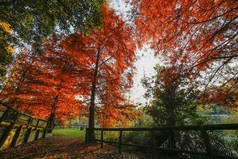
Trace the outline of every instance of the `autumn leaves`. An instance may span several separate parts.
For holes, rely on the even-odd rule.
[[[165,62],[169,67],[171,66],[180,70],[179,74],[189,83],[188,87],[192,87],[206,94],[202,101],[206,103],[211,102],[217,102],[221,96],[221,95],[226,98],[229,96],[228,89],[223,93],[225,89],[221,89],[218,87],[229,87],[231,91],[237,87],[237,71],[235,71],[237,67],[237,42],[238,36],[237,32],[238,26],[237,22],[238,16],[238,3],[234,0],[218,0],[214,1],[210,0],[173,0],[169,1],[133,0],[134,7],[138,10],[135,21],[141,39],[150,44],[155,51]],[[208,100],[208,94],[213,97]]]
[[[174,0],[170,1],[146,0],[135,0],[130,4],[134,7],[132,15],[134,26],[123,21],[121,16],[117,16],[107,5],[103,5],[102,12],[102,24],[86,32],[79,31],[66,36],[59,33],[55,33],[51,36],[46,38],[42,46],[44,53],[40,56],[26,51],[18,57],[17,63],[9,76],[8,81],[1,93],[1,99],[2,99],[24,112],[29,113],[41,118],[45,118],[51,116],[62,121],[66,118],[72,118],[78,115],[84,110],[89,112],[89,124],[92,129],[94,125],[94,116],[98,117],[102,126],[112,126],[117,121],[128,119],[131,117],[126,114],[121,118],[122,111],[131,114],[129,110],[130,106],[124,104],[125,98],[125,93],[132,85],[133,69],[133,63],[135,60],[135,52],[137,48],[141,48],[145,42],[155,50],[155,54],[160,55],[167,65],[168,74],[163,73],[165,82],[173,82],[178,78],[182,80],[184,86],[188,86],[194,88],[198,88],[208,93],[215,90],[220,92],[219,96],[229,94],[230,87],[237,88],[237,73],[235,64],[237,56],[237,20],[238,16],[237,11],[238,3],[234,0],[221,1],[193,0]],[[213,102],[217,101],[218,94],[214,93],[210,93],[213,97],[208,100],[203,100],[203,102]],[[233,90],[233,95],[236,94]]]
[[[23,112],[32,114],[40,118],[44,118],[57,119],[63,122],[65,118],[72,118],[80,115],[83,110],[86,111],[89,117],[89,127],[94,127],[94,120],[95,112],[99,123],[105,126],[112,126],[116,121],[125,120],[130,112],[131,107],[126,104],[122,104],[125,100],[125,92],[132,86],[133,67],[133,63],[135,59],[135,50],[136,46],[132,36],[132,28],[111,10],[105,5],[102,12],[104,18],[103,21],[104,25],[88,32],[79,32],[66,36],[55,34],[44,42],[43,47],[44,53],[40,56],[26,52],[19,56],[17,61],[19,64],[13,70],[8,83],[4,89],[1,97],[8,103],[17,107]],[[122,117],[124,113],[118,114],[122,111],[125,111],[125,118]]]

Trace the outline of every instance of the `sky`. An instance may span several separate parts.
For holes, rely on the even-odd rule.
[[[155,75],[155,71],[153,68],[155,65],[159,63],[159,61],[158,59],[154,57],[153,52],[154,51],[148,48],[146,49],[144,48],[143,50],[139,50],[136,52],[137,54],[138,59],[137,60],[135,63],[136,71],[135,69],[134,83],[130,93],[130,100],[132,100],[134,104],[135,103],[140,103],[145,104],[147,100],[146,99],[145,100],[143,96],[146,90],[142,85],[141,80],[144,76],[146,77],[150,77],[154,75]]]
[[[146,90],[143,86],[142,87],[141,80],[144,76],[149,77],[150,77],[156,74],[153,68],[155,65],[159,63],[159,59],[154,57],[153,52],[148,46],[146,46],[141,50],[136,50],[137,60],[134,65],[136,67],[135,71],[134,80],[133,78],[134,83],[132,88],[131,89],[128,97],[132,103],[136,104],[140,103],[145,104],[147,100],[146,99],[145,100],[143,96]],[[125,22],[127,20],[126,15],[129,13],[127,13],[130,9],[130,7],[126,7],[125,0],[111,0],[110,3],[110,7],[111,7],[120,13],[124,14],[124,18]],[[16,56],[19,52],[23,51],[18,48],[17,47],[16,54]],[[28,47],[30,46],[25,46]]]
[[[156,64],[160,63],[158,58],[154,57],[153,49],[152,51],[148,46],[144,46],[142,50],[136,50],[137,60],[134,65],[136,67],[134,79],[134,83],[129,96],[130,100],[135,104],[139,103],[144,104],[145,104],[147,100],[146,99],[145,100],[143,96],[146,90],[143,86],[142,87],[141,80],[144,76],[149,77],[150,77],[156,74],[153,68]],[[124,19],[126,22],[127,18],[126,17],[127,13],[130,9],[130,7],[126,7],[124,0],[111,0],[110,4],[110,8],[111,7],[124,15]]]

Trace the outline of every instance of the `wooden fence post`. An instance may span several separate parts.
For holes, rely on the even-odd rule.
[[[20,134],[22,127],[22,125],[18,127],[15,133],[11,143],[10,146],[10,147],[14,147],[16,144],[18,138]]]
[[[28,120],[28,123],[26,129],[27,127],[27,131],[26,131],[23,143],[27,143],[29,137],[31,133],[32,128],[30,127],[29,129],[29,126],[32,121],[32,117],[31,116]]]
[[[39,135],[39,130],[37,130],[38,128],[39,122],[40,120],[38,118],[37,123],[35,127],[35,129],[36,131],[34,140],[37,140]]]
[[[25,135],[23,143],[27,143],[29,137],[31,133],[31,129],[33,128],[28,128],[25,134]]]
[[[169,133],[170,134],[169,141],[169,145],[170,149],[175,149],[175,134],[173,130],[170,130]]]
[[[13,108],[6,105],[2,105],[7,108],[6,109],[0,118],[0,126],[4,120],[5,121],[9,124],[10,122],[10,125],[6,126],[6,127],[3,132],[2,136],[0,138],[0,147],[2,147],[6,141],[8,139],[9,135],[13,129],[16,129],[15,134],[14,132],[13,137],[12,139],[9,147],[14,147],[16,144],[18,139],[21,134],[21,132],[25,125],[21,124],[19,126],[15,127],[15,125],[17,121],[18,117],[20,113],[16,110]],[[25,134],[24,135],[23,143],[27,143],[29,137],[31,133],[32,127],[31,128],[32,120],[33,118],[27,115],[25,115],[29,117],[28,122],[26,128],[27,129]],[[40,119],[35,119],[37,120],[37,124],[35,126],[36,133],[34,139],[37,140],[40,132],[40,130],[37,130],[39,126]],[[1,102],[0,100],[0,104],[2,104]]]
[[[14,126],[14,123],[11,123],[6,129],[3,134],[0,140],[0,147],[3,145],[9,134]]]
[[[152,132],[152,147],[153,145],[152,154],[152,158],[155,159],[156,157],[156,150],[154,149],[156,145],[156,142],[155,133],[152,129],[151,134]]]
[[[101,130],[101,148],[103,148],[103,137],[104,139],[103,134],[103,130]]]
[[[38,139],[40,130],[36,130],[35,136],[34,140],[36,141]]]
[[[205,145],[207,154],[209,158],[210,159],[212,159],[212,154],[210,141],[209,136],[206,131],[207,130],[201,130],[201,134]]]
[[[3,145],[9,134],[13,128],[17,119],[19,113],[17,111],[16,113],[13,117],[13,121],[11,123],[6,129],[3,134],[0,140],[0,147]]]
[[[122,130],[120,130],[119,143],[119,154],[121,154],[121,150],[122,146],[121,143],[122,145]]]
[[[86,128],[85,141],[86,145],[88,142],[88,128]]]
[[[43,135],[42,138],[45,138],[46,137],[46,133],[48,128],[48,122],[47,122],[45,127],[43,131]]]
[[[8,114],[9,110],[8,106],[5,112],[4,112],[0,119],[0,124],[1,126],[1,122],[5,120]]]
[[[39,120],[38,118],[37,123],[35,127],[35,129],[37,129],[39,124],[40,118]]]

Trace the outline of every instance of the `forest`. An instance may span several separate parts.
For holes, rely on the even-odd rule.
[[[101,141],[101,147],[105,146],[104,141],[119,144],[119,154],[122,150],[139,158],[190,158],[238,158],[238,91],[238,22],[238,0],[132,0],[54,0],[50,1],[36,0],[6,0],[0,2],[0,157],[5,141],[10,140],[9,134],[13,133],[10,146],[13,147],[18,144],[18,137],[25,133],[22,143],[27,143],[32,130],[36,130],[34,139],[37,140],[41,131],[44,131],[42,137],[63,127],[78,127],[78,134],[83,131],[81,138],[85,139],[86,144]],[[146,76],[145,72],[139,72],[135,64],[146,55],[151,51],[153,55],[152,59],[159,61],[153,67],[154,75]],[[145,75],[140,80],[145,92],[140,98],[146,100],[145,104],[131,99],[131,90],[136,89],[135,82],[138,74]],[[30,118],[25,126],[19,124],[19,114]],[[29,126],[34,119],[38,122],[33,127]],[[149,145],[144,148],[137,145]]]

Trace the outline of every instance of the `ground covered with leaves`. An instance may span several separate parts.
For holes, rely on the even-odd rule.
[[[100,144],[94,143],[96,144],[85,144],[83,140],[78,138],[68,138],[67,136],[59,135],[53,135],[53,136],[30,143],[13,148],[8,149],[0,152],[0,158],[3,159],[109,159],[113,158],[114,159],[124,158],[128,155],[122,154],[118,154],[118,150],[117,147],[112,146],[108,145],[104,145],[104,149],[100,148]]]

